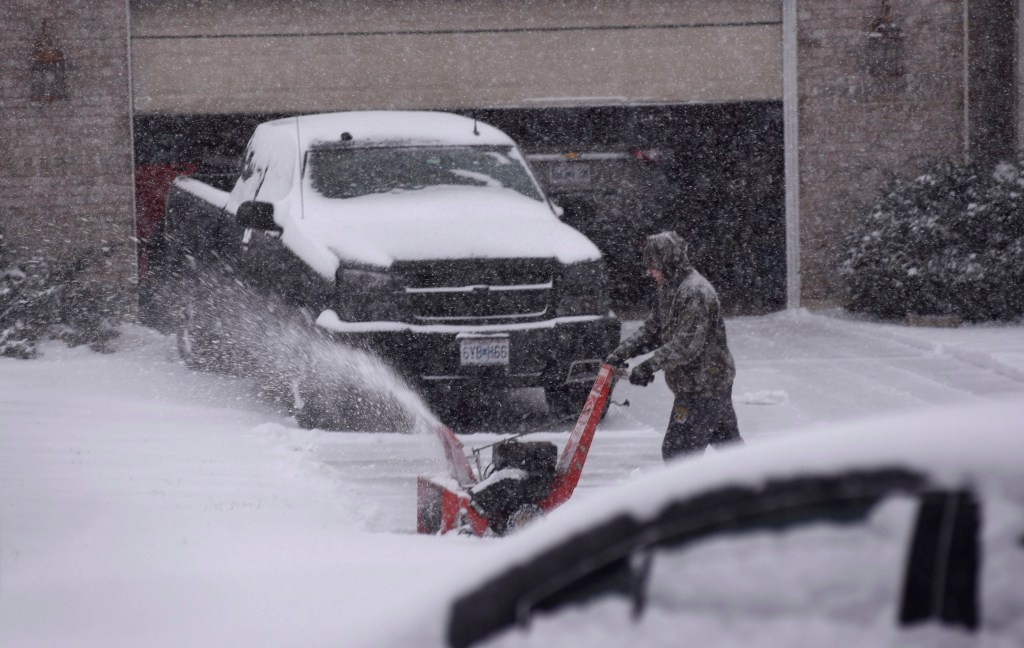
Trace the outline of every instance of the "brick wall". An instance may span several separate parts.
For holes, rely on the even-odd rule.
[[[0,214],[0,224],[8,241],[21,255],[38,253],[55,256],[93,245],[116,245],[95,276],[128,286],[135,277],[134,229],[127,33],[127,3],[123,0],[3,0],[0,4]],[[33,51],[45,18],[54,45],[64,53],[68,93],[65,100],[42,102],[31,100]]]
[[[880,12],[880,0],[798,0],[798,71],[800,160],[802,301],[810,306],[840,302],[836,271],[839,257],[838,242],[851,220],[868,209],[891,173],[913,173],[933,157],[961,158],[964,150],[963,75],[963,5],[958,0],[901,0],[893,3],[892,19],[903,35],[889,56],[877,56],[867,35]]]

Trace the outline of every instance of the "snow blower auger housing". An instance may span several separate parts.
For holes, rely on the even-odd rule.
[[[490,472],[484,475],[473,468],[459,439],[445,425],[438,426],[436,432],[444,450],[448,466],[448,475],[440,478],[419,476],[417,484],[417,532],[427,534],[442,534],[455,531],[477,535],[505,535],[534,518],[561,505],[570,498],[578,482],[598,424],[614,383],[616,368],[603,364],[560,457],[554,444],[549,442],[524,442],[515,437],[493,445]]]

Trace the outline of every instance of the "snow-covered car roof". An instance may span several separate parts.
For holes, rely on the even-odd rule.
[[[442,594],[422,602],[423,606],[409,623],[389,628],[394,645],[405,645],[414,638],[423,645],[447,645],[442,636],[453,602],[503,574],[507,574],[549,550],[623,515],[640,521],[655,518],[670,505],[731,486],[757,488],[780,479],[803,477],[825,477],[858,472],[900,471],[921,476],[929,487],[959,488],[992,484],[1018,502],[1024,501],[1024,471],[1020,459],[1024,454],[1024,400],[945,408],[858,421],[825,429],[814,429],[680,462],[627,483],[572,501],[551,513],[546,520],[504,540],[448,581]]]
[[[502,552],[511,562],[596,521],[624,514],[641,519],[651,518],[672,502],[725,486],[759,486],[770,480],[798,476],[828,475],[860,469],[891,467],[924,473],[934,485],[962,486],[985,480],[1013,483],[1024,493],[1024,400],[929,410],[876,418],[868,418],[822,430],[813,427],[784,437],[721,452],[713,456],[677,463],[606,492],[597,501],[589,499],[555,511],[549,516],[551,524],[541,524],[508,541]]]
[[[456,146],[480,145],[499,146],[514,146],[513,140],[497,128],[473,119],[449,113],[429,111],[350,111],[307,115],[279,119],[261,124],[260,129],[295,129],[301,149],[306,150],[312,146],[337,143],[352,147],[399,144],[413,146],[445,145]]]

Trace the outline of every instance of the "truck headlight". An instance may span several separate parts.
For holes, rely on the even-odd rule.
[[[607,272],[603,261],[599,260],[563,266],[557,285],[557,303],[556,314],[561,317],[568,316],[603,314],[610,309]]]
[[[340,318],[346,321],[399,321],[399,310],[391,277],[387,272],[381,270],[354,268],[340,268],[336,275],[336,293],[337,311]]]

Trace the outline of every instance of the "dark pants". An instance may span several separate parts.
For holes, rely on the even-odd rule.
[[[662,448],[662,455],[666,462],[687,455],[703,452],[709,444],[718,446],[742,442],[730,392],[712,395],[690,394],[676,397]]]

